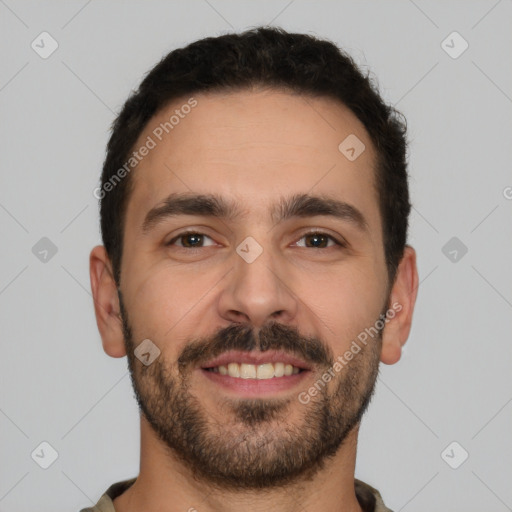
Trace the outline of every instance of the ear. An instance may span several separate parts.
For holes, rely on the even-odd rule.
[[[390,295],[389,310],[395,311],[394,317],[388,316],[388,320],[383,331],[382,342],[381,361],[386,364],[395,364],[401,358],[402,347],[407,340],[410,332],[414,307],[416,300],[418,285],[418,275],[416,263],[416,252],[412,247],[406,246],[404,252],[401,262],[400,262]]]
[[[90,273],[91,287],[93,296],[95,313],[97,324],[102,340],[103,348],[106,353],[112,357],[118,358],[126,355],[117,288],[113,275],[111,264],[104,246],[95,246],[90,253]]]

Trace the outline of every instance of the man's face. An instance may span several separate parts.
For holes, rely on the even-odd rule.
[[[127,208],[121,275],[121,309],[128,356],[137,398],[146,418],[165,445],[196,473],[226,487],[243,488],[271,487],[318,470],[357,424],[370,398],[378,370],[381,337],[375,337],[327,383],[321,378],[364,329],[372,327],[388,304],[388,284],[374,171],[375,153],[367,131],[350,111],[334,100],[305,98],[276,91],[194,95],[197,105],[159,141],[152,132],[188,100],[175,102],[152,119],[136,145],[138,148],[151,136],[157,143],[133,173],[133,191]],[[174,200],[207,194],[233,207],[224,214],[199,200],[161,208],[172,193]],[[162,352],[152,364],[146,367],[134,356],[133,349],[147,338]],[[366,149],[352,162],[337,147],[352,133],[364,143]],[[305,403],[297,398],[317,382],[318,393]],[[337,201],[338,216],[324,206],[327,200]]]

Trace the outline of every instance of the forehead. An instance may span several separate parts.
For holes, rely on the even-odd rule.
[[[140,161],[132,174],[133,192],[128,205],[127,224],[141,224],[144,214],[174,192],[214,193],[233,197],[246,206],[247,212],[259,212],[271,206],[273,197],[280,198],[299,193],[316,193],[358,203],[359,208],[366,209],[370,218],[376,214],[377,193],[374,184],[375,153],[371,140],[363,125],[347,107],[333,99],[302,96],[274,90],[199,94],[173,101],[152,118],[139,138],[136,147],[153,146]]]

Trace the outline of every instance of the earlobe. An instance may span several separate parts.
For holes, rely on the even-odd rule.
[[[418,288],[418,275],[416,261],[416,251],[411,247],[406,245],[402,259],[399,265],[394,283],[390,294],[389,307],[395,312],[393,317],[387,322],[383,332],[382,341],[381,361],[386,364],[394,364],[400,360],[403,345],[407,340],[411,329],[412,319]]]
[[[95,246],[90,253],[90,275],[91,287],[94,303],[94,307],[97,324],[102,340],[103,348],[106,353],[112,357],[123,357],[126,353],[124,341],[117,288],[112,272],[111,264],[105,249],[103,246]]]

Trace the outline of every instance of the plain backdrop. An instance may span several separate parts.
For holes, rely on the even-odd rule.
[[[92,190],[97,186],[111,123],[132,89],[163,55],[198,38],[268,24],[332,39],[353,56],[361,67],[376,76],[383,97],[404,113],[409,123],[411,191],[414,206],[409,241],[417,250],[421,283],[412,332],[401,361],[393,366],[382,366],[376,393],[361,428],[356,476],[380,489],[386,504],[395,511],[494,512],[512,510],[512,377],[512,271],[512,199],[512,1],[266,1],[193,0],[189,1],[0,1],[0,6],[0,218],[1,228],[0,305],[1,339],[0,376],[0,512],[71,512],[94,503],[111,483],[138,475],[139,451],[139,418],[125,359],[112,359],[103,352],[93,313],[88,271],[89,250],[99,242],[98,206]],[[40,467],[58,456],[46,470]]]

